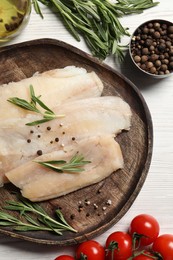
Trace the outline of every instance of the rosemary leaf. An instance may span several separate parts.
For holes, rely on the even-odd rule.
[[[40,124],[47,122],[56,118],[61,118],[65,116],[66,115],[57,115],[48,107],[43,103],[40,99],[41,96],[36,97],[35,94],[34,89],[32,85],[30,85],[30,95],[31,99],[29,103],[27,100],[21,99],[17,97],[13,97],[6,100],[13,104],[22,108],[23,109],[31,111],[42,115],[43,119],[34,121],[32,122],[26,123],[26,125],[31,126],[37,125]],[[46,111],[43,112],[43,113],[37,108],[37,104]]]
[[[27,200],[20,196],[18,196],[18,201],[5,201],[6,205],[2,208],[13,211],[17,211],[20,215],[20,219],[13,216],[8,213],[1,211],[0,212],[0,226],[13,226],[13,229],[19,231],[24,231],[22,232],[29,231],[48,231],[53,232],[59,235],[62,235],[62,232],[68,230],[68,231],[77,232],[75,229],[68,224],[60,210],[58,210],[59,214],[55,212],[57,216],[57,219],[54,219],[48,215],[44,209],[38,204],[37,203],[33,203]]]
[[[85,170],[85,169],[81,167],[87,164],[92,162],[90,161],[86,161],[83,156],[76,153],[70,160],[69,162],[63,160],[59,160],[43,161],[33,161],[52,170],[56,172],[62,173],[66,172],[70,173],[74,173],[81,172]]]
[[[43,15],[41,11],[40,7],[38,3],[38,1],[34,0],[32,0],[32,3],[37,14],[39,14],[42,19],[43,19]]]
[[[114,4],[107,0],[71,0],[73,1],[65,0],[33,0],[35,2],[40,2],[50,8],[53,12],[55,11],[61,16],[63,21],[72,35],[74,36],[76,40],[80,41],[80,35],[83,37],[91,51],[92,54],[100,59],[104,59],[113,53],[115,55],[121,60],[123,57],[123,52],[121,48],[116,48],[113,46],[115,41],[117,42],[116,45],[119,45],[122,37],[126,35],[129,36],[128,28],[124,28],[120,22],[119,18],[125,15],[136,13],[140,13],[147,9],[155,6],[159,4],[159,2],[155,2],[152,0],[119,0]],[[37,14],[38,12],[36,3],[34,4]]]

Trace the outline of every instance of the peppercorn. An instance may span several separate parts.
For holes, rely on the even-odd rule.
[[[167,64],[168,65],[169,64],[169,60],[168,59],[164,59],[162,62],[162,64]]]
[[[148,60],[148,56],[144,55],[141,57],[141,62],[143,63],[147,61]]]
[[[152,28],[153,27],[153,23],[149,22],[151,23],[148,23],[148,28]]]
[[[155,74],[156,72],[156,68],[155,67],[151,67],[149,71],[151,72],[149,73]]]
[[[160,60],[156,60],[155,62],[155,66],[158,67],[162,66],[161,65],[161,61]]]
[[[161,70],[164,71],[166,71],[168,67],[167,66],[166,64],[162,64],[161,66]]]
[[[172,35],[173,31],[173,26],[169,26],[168,29],[168,33],[171,33]]]
[[[169,68],[172,69],[173,69],[173,62],[170,62],[169,64]]]
[[[146,27],[143,28],[143,33],[147,34],[149,31],[150,30]]]
[[[153,68],[153,63],[151,62],[147,62],[146,67],[147,65],[147,67],[149,70],[152,66]]]
[[[153,34],[153,37],[156,38],[160,38],[160,33],[157,31],[156,30]]]
[[[37,153],[37,155],[40,155],[38,156],[42,155],[42,150],[38,150]]]
[[[149,47],[150,46],[153,44],[153,40],[148,38],[147,37],[145,44],[145,45]]]
[[[154,24],[154,28],[156,29],[160,28],[160,23],[156,22]]]
[[[164,30],[167,29],[167,24],[162,24],[162,27]]]
[[[142,70],[146,70],[146,64],[144,63],[143,64],[142,63],[140,67]]]
[[[142,54],[147,55],[149,52],[148,48],[143,48],[142,50]]]
[[[172,45],[171,41],[166,41],[165,45],[166,43],[166,46],[170,47]]]
[[[131,51],[133,59],[137,66],[143,70],[148,72],[152,74],[159,75],[168,74],[173,72],[173,64],[170,62],[173,62],[173,40],[172,42],[173,36],[173,25],[169,22],[164,22],[161,20],[155,20],[153,21],[147,22],[139,27],[135,32],[132,38],[131,43]]]
[[[150,60],[153,61],[157,60],[159,57],[157,54],[152,54]]]
[[[149,49],[153,54],[153,52],[155,49],[155,48],[152,44],[149,48]]]
[[[141,61],[141,57],[137,55],[134,57],[134,61],[136,62],[140,62]]]

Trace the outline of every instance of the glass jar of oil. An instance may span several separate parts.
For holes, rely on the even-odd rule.
[[[0,42],[4,42],[9,40],[16,36],[23,30],[27,23],[29,19],[31,10],[31,0],[0,0]]]

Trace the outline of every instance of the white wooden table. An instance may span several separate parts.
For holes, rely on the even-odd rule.
[[[161,226],[161,233],[173,233],[173,76],[160,80],[153,79],[142,76],[130,67],[128,61],[124,64],[119,64],[112,58],[107,58],[105,62],[128,77],[139,88],[143,95],[150,110],[152,116],[154,131],[154,142],[153,155],[150,169],[144,185],[141,191],[132,206],[126,214],[116,225],[100,236],[93,238],[103,244],[109,234],[116,230],[126,230],[132,218],[138,214],[143,213],[151,214],[157,218]],[[43,38],[52,38],[64,41],[81,49],[89,53],[89,51],[82,39],[78,42],[69,34],[61,23],[47,8],[43,7],[44,21],[32,10],[30,21],[27,27],[19,36],[7,44],[12,44],[34,39]],[[74,247],[62,247],[41,245],[23,241],[1,235],[0,236],[0,260],[36,260],[40,259],[45,260],[52,260],[56,257],[64,253],[73,255]],[[173,21],[173,0],[160,0],[160,4],[156,7],[147,10],[143,13],[139,15],[133,15],[121,18],[123,25],[129,27],[131,34],[137,26],[143,22],[155,18],[159,18]],[[128,42],[129,39],[124,39],[123,42]]]

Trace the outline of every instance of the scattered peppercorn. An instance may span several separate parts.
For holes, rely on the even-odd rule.
[[[38,156],[42,155],[42,150],[38,150],[37,153],[37,155],[40,155]]]
[[[75,217],[75,215],[73,214],[69,217],[73,220]]]
[[[27,142],[30,143],[31,143],[31,139],[27,139]]]
[[[49,127],[48,125],[47,130],[50,131],[51,129],[50,125]]]
[[[151,74],[158,75],[162,75],[169,74],[173,72],[173,25],[171,22],[160,20],[154,20],[147,22],[140,26],[135,32],[131,40],[131,52],[133,59],[137,66],[139,66],[143,70]]]
[[[59,138],[57,136],[55,139],[55,142],[59,142]]]

